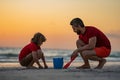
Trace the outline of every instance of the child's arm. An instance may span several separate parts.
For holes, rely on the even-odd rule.
[[[44,66],[44,68],[48,68],[47,64],[46,63],[44,53],[41,51],[40,51],[42,55],[42,59]]]
[[[47,68],[48,68],[48,67],[45,60],[44,54],[41,50],[42,54],[42,60],[44,64],[44,67]]]

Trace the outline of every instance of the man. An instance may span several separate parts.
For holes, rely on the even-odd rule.
[[[74,18],[70,23],[70,24],[72,27],[73,31],[79,35],[79,39],[76,41],[77,49],[73,51],[72,55],[70,56],[72,57],[78,55],[79,52],[84,62],[85,63],[81,66],[76,68],[79,69],[90,69],[90,65],[88,60],[92,60],[100,62],[99,63],[97,67],[94,69],[99,69],[103,68],[104,64],[106,63],[106,59],[103,58],[110,56],[108,55],[110,55],[111,47],[110,42],[103,32],[102,32],[98,29],[94,27],[90,26],[85,26],[83,22],[80,18]]]

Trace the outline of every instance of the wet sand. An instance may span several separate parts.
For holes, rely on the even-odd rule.
[[[70,67],[67,69],[54,69],[53,67],[53,63],[51,62],[46,63],[48,64],[49,68],[47,69],[27,69],[24,67],[22,67],[18,64],[20,63],[0,63],[0,80],[119,80],[120,78],[120,62],[107,62],[103,68],[104,69],[94,69],[98,63],[96,62],[91,62],[91,69],[76,69],[75,67],[82,65],[82,62],[76,62],[72,63]]]

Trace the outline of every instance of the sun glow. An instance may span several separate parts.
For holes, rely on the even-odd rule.
[[[119,34],[120,28],[119,29],[120,25],[119,23],[120,19],[119,13],[120,15],[120,9],[119,11],[120,5],[119,6],[120,1],[118,0],[95,0],[91,1],[85,0],[1,0],[0,3],[0,46],[5,47],[21,47],[28,43],[32,37],[34,33],[39,32],[43,33],[47,38],[47,42],[43,45],[43,47],[48,48],[68,48],[66,49],[72,48],[76,48],[75,46],[75,42],[77,38],[77,35],[73,33],[73,32],[69,24],[69,23],[74,17],[78,17],[82,18],[86,26],[87,25],[91,25],[95,26],[100,29],[105,33],[108,34],[112,34],[112,32],[117,32],[115,31],[119,32],[114,34],[118,35]],[[111,39],[112,41],[113,47],[117,45],[114,45],[115,39]],[[120,39],[120,38],[117,37],[116,39]]]

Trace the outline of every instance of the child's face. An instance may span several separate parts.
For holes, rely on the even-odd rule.
[[[38,44],[40,47],[43,43],[41,40],[39,40]]]

